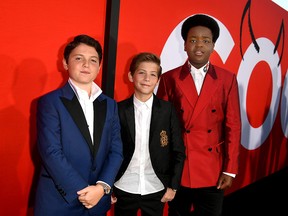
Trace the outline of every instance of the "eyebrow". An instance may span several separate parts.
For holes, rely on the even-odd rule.
[[[78,55],[83,56],[84,56],[84,54],[78,53],[75,54],[71,56],[80,56]],[[99,59],[99,56],[91,56],[91,58],[95,58]]]

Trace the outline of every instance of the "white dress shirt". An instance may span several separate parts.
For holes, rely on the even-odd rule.
[[[194,81],[197,91],[197,92],[199,96],[203,83],[203,82],[209,67],[209,62],[205,65],[202,67],[198,69],[196,68],[188,62],[188,63],[190,67],[190,71]]]
[[[130,193],[137,194],[145,195],[153,193],[158,192],[164,189],[164,185],[162,183],[158,178],[153,170],[150,158],[149,147],[149,137],[151,117],[153,98],[153,96],[148,100],[144,103],[137,99],[134,94],[135,125],[135,130],[136,134],[135,141],[135,150],[133,154],[132,158],[124,174],[115,184],[116,187],[122,190]]]
[[[93,138],[94,126],[94,110],[93,103],[96,98],[102,93],[102,91],[99,86],[95,83],[93,81],[92,85],[91,94],[90,98],[86,90],[81,89],[75,85],[71,79],[69,77],[68,81],[70,85],[74,91],[79,101],[85,116],[86,120],[89,130],[92,141],[92,143],[94,142]]]

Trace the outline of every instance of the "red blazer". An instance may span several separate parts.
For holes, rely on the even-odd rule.
[[[227,172],[237,174],[239,163],[239,154],[241,134],[241,123],[239,103],[238,85],[236,75],[219,67],[210,64],[210,65],[204,80],[200,95],[198,96],[195,85],[188,66],[188,60],[184,65],[162,74],[157,92],[158,97],[172,102],[176,109],[180,120],[182,124],[182,133],[186,148],[186,158],[183,171],[181,183],[182,186],[193,188],[203,187],[216,186],[219,176],[223,172]]]

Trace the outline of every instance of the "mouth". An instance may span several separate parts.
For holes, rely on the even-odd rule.
[[[202,51],[197,51],[193,53],[197,56],[200,56],[204,54]]]
[[[148,88],[150,88],[150,85],[145,84],[141,84],[141,86]]]

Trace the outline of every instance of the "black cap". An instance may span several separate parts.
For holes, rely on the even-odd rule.
[[[210,29],[212,33],[213,38],[212,39],[213,42],[215,43],[219,36],[219,31],[220,31],[219,27],[217,23],[214,19],[209,16],[202,14],[197,14],[190,17],[185,20],[182,26],[181,33],[183,40],[186,41],[189,30],[193,27],[198,26],[204,26]]]

